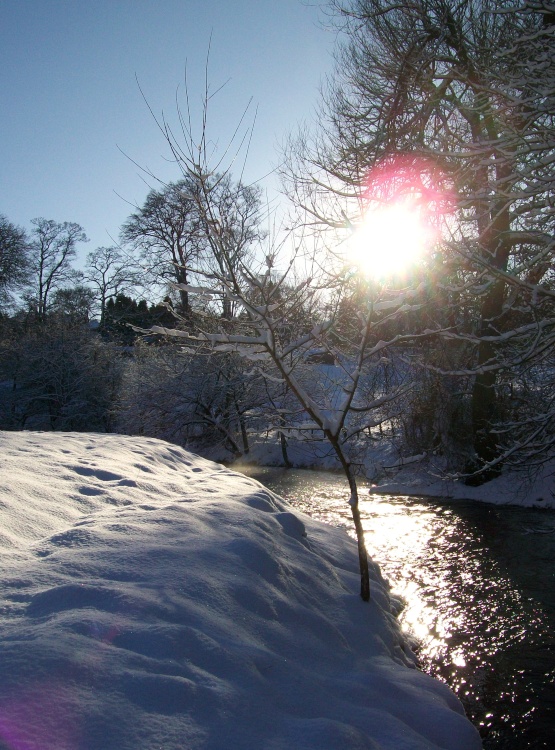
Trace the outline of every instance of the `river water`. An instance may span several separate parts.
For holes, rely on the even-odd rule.
[[[370,496],[363,484],[361,490],[361,510],[369,554],[378,562],[394,593],[406,602],[399,621],[417,642],[417,653],[423,670],[448,683],[464,704],[468,716],[480,730],[485,750],[552,750],[555,746],[555,511],[496,506],[474,502],[453,502],[395,496]],[[341,475],[315,471],[277,469],[264,467],[243,467],[244,471],[287,499],[293,505],[316,518],[336,526],[343,526],[353,535],[346,484]]]

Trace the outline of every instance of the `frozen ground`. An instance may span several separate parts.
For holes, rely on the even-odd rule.
[[[322,525],[295,511],[254,481],[162,441],[110,435],[0,432],[0,559],[2,573],[0,611],[0,746],[1,750],[418,750],[426,748],[469,750],[481,747],[477,732],[462,714],[461,706],[448,688],[414,668],[390,611],[387,590],[377,568],[373,567],[373,601],[368,605],[359,600],[355,544],[343,531]]]

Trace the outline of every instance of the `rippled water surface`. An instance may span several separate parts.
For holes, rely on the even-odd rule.
[[[369,496],[363,486],[361,508],[369,553],[380,565],[394,593],[407,601],[400,618],[404,628],[417,638],[422,669],[447,682],[462,700],[470,718],[480,729],[486,750],[555,749],[555,512],[496,506],[472,502],[453,503],[404,497]],[[320,472],[251,467],[247,472],[296,506],[322,521],[352,529],[346,486],[341,476]]]

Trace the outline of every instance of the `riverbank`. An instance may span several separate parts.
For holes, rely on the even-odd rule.
[[[535,473],[528,475],[524,472],[506,471],[500,476],[478,487],[466,486],[463,481],[443,479],[434,474],[434,464],[416,467],[409,466],[390,471],[390,476],[383,478],[371,488],[370,493],[386,495],[408,495],[433,498],[443,498],[457,500],[472,500],[499,505],[514,505],[531,508],[544,508],[555,509],[555,463],[550,462]]]
[[[257,482],[160,440],[112,435],[21,432],[0,434],[0,556],[2,560],[0,642],[3,677],[0,687],[0,744],[11,749],[71,750],[77,746],[93,750],[183,750],[253,750],[399,750],[478,750],[481,746],[477,731],[464,715],[461,704],[447,686],[416,669],[390,607],[388,589],[376,565],[372,564],[372,602],[360,601],[356,545],[342,530],[322,524],[297,511]]]
[[[371,485],[370,494],[401,495],[458,500],[472,500],[500,505],[515,505],[523,507],[555,509],[555,461],[549,462],[535,470],[525,471],[506,470],[501,476],[477,487],[465,485],[464,481],[445,477],[442,465],[438,459],[421,455],[400,459],[390,444],[384,441],[366,454],[361,464],[361,477]],[[290,440],[287,455],[292,468],[324,470],[338,472],[342,471],[337,460],[324,441],[300,442]],[[284,466],[284,459],[277,439],[264,440],[256,437],[252,442],[248,457],[243,457],[236,463],[240,470],[241,463],[262,466]]]

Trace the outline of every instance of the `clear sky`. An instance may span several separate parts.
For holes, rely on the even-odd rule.
[[[276,146],[298,123],[312,117],[321,79],[330,69],[334,35],[321,27],[319,3],[294,0],[54,0],[0,0],[0,152],[1,156],[0,211],[15,223],[29,229],[30,219],[40,216],[58,221],[76,221],[83,226],[91,241],[81,249],[81,256],[101,245],[110,245],[132,209],[128,203],[142,204],[148,190],[138,168],[118,150],[166,180],[179,179],[177,169],[166,161],[170,154],[139,92],[136,76],[154,111],[174,117],[176,89],[183,88],[185,64],[194,104],[201,101],[207,50],[212,37],[208,79],[214,88],[231,79],[217,99],[210,125],[210,136],[221,143],[227,141],[251,96],[258,113],[246,176],[251,180],[264,176],[278,161]],[[275,185],[271,180],[266,183],[271,192]]]

